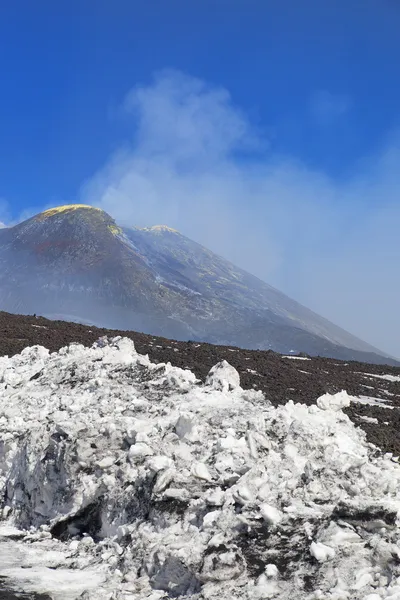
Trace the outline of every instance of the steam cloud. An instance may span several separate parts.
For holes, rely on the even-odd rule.
[[[134,87],[124,102],[124,109],[132,118],[132,140],[82,187],[81,200],[102,207],[122,223],[141,226],[163,223],[168,224],[272,284],[301,302],[362,338],[395,355],[400,356],[400,341],[395,325],[398,320],[400,245],[398,233],[400,222],[400,145],[397,136],[392,137],[377,156],[365,158],[348,181],[337,181],[291,157],[274,156],[267,143],[233,102],[227,91],[176,71],[163,71],[150,85]],[[345,98],[334,101],[329,95],[319,94],[314,100],[314,108],[321,114],[343,112],[349,105]]]

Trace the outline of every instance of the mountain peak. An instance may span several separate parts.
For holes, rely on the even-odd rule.
[[[15,226],[15,230],[19,232],[20,240],[27,236],[32,239],[40,237],[62,236],[66,238],[71,236],[78,237],[90,234],[94,237],[104,235],[106,229],[115,236],[121,233],[121,229],[116,224],[113,218],[102,209],[83,204],[69,204],[54,207],[46,210]]]
[[[168,232],[169,233],[179,234],[179,231],[170,227],[166,225],[156,225],[152,226],[143,228],[137,228],[141,231],[144,231],[158,233]]]
[[[37,218],[44,219],[60,214],[64,213],[84,209],[82,210],[87,210],[103,212],[102,209],[97,208],[89,205],[81,204],[71,204],[67,205],[64,205],[45,210],[37,216]]]
[[[49,209],[33,217],[36,222],[44,222],[52,217],[57,216],[74,215],[72,214],[77,213],[78,220],[84,221],[88,224],[100,224],[107,226],[108,230],[114,236],[122,235],[122,229],[117,225],[112,217],[102,209],[88,205],[82,204],[70,204],[68,205],[63,205]],[[85,219],[79,219],[80,215],[82,217],[84,212]]]

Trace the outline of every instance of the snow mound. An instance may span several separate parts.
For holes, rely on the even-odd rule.
[[[330,410],[337,411],[349,406],[350,406],[351,402],[351,396],[348,395],[346,391],[342,390],[342,391],[332,395],[330,394],[325,394],[317,399],[317,406],[322,410]]]
[[[164,364],[152,364],[147,357],[139,355],[128,338],[101,339],[90,349],[74,344],[53,354],[38,346],[25,349],[19,356],[0,358],[0,478],[3,520],[25,531],[23,540],[12,543],[60,557],[56,566],[88,573],[92,584],[98,571],[98,586],[76,596],[87,600],[157,600],[162,598],[252,600],[295,598],[301,600],[400,600],[400,539],[398,521],[400,502],[400,468],[390,455],[382,456],[365,442],[365,436],[340,409],[348,405],[345,393],[319,398],[317,407],[290,403],[274,408],[260,392],[242,390],[238,373],[226,361],[213,367],[204,385],[190,372]]]
[[[206,385],[216,390],[225,391],[232,391],[235,389],[240,387],[240,378],[236,369],[230,365],[227,361],[223,360],[215,365],[210,371],[206,379]]]

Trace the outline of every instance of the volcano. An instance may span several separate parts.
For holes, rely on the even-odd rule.
[[[21,314],[38,314],[54,319],[63,319],[117,329],[134,330],[179,340],[189,340],[294,354],[303,353],[349,360],[398,364],[383,353],[291,299],[271,286],[167,226],[156,226],[145,228],[119,226],[112,217],[100,209],[80,204],[62,206],[45,211],[13,227],[0,229],[0,310]]]

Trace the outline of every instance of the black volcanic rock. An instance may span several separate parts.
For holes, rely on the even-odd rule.
[[[0,309],[15,313],[37,314],[124,330],[131,329],[181,340],[193,340],[258,349],[271,349],[283,353],[296,352],[371,362],[391,362],[382,353],[292,300],[272,287],[168,227],[157,226],[144,229],[119,227],[111,217],[102,210],[82,205],[69,205],[46,211],[12,228],[0,229]]]

